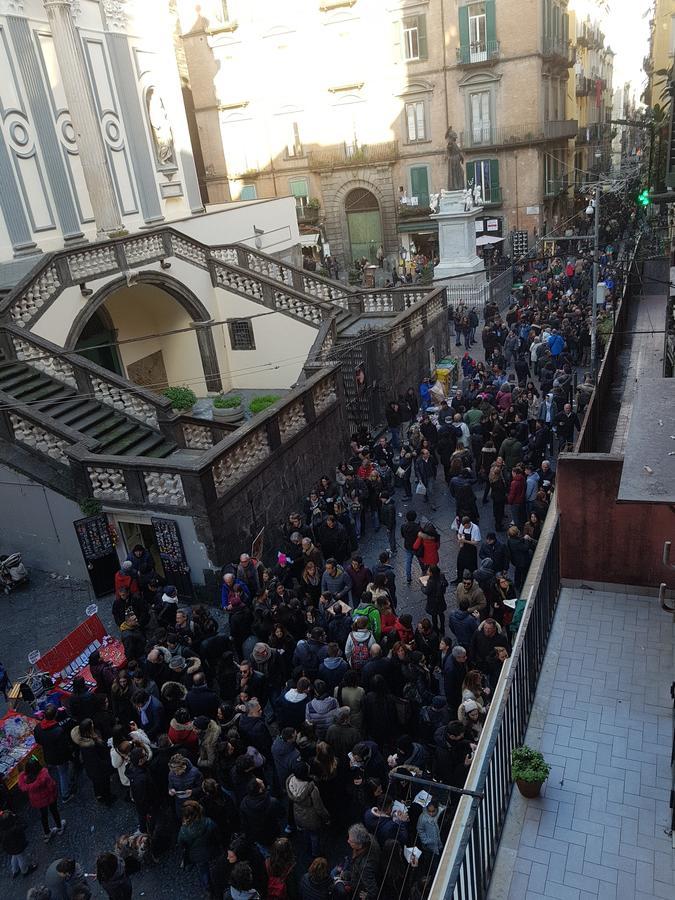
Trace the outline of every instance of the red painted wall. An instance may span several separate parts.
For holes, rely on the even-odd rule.
[[[671,559],[675,565],[675,510],[666,504],[616,503],[623,464],[623,458],[604,454],[569,455],[562,456],[558,463],[555,492],[560,516],[562,578],[657,587],[663,581],[671,588],[675,586],[675,571],[662,564],[663,543],[669,539],[674,543]]]

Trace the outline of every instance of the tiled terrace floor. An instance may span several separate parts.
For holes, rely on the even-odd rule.
[[[525,801],[514,788],[488,900],[594,900],[675,898],[675,854],[669,834],[671,777],[670,760],[673,732],[673,712],[669,692],[675,673],[675,629],[672,618],[661,610],[656,599],[621,592],[614,593],[565,588],[561,596],[525,742],[541,750],[553,768],[538,800]]]

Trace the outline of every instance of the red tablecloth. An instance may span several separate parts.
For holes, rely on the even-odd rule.
[[[98,616],[93,615],[75,629],[56,645],[41,657],[37,664],[40,670],[54,676],[54,686],[65,693],[69,693],[62,685],[61,672],[82,654],[86,654],[87,648],[96,640],[102,643],[107,634],[104,626]],[[127,664],[123,644],[118,639],[110,639],[105,645],[100,646],[99,651],[102,659],[109,661],[117,668],[122,668]],[[94,681],[89,666],[87,665],[76,673],[90,683]]]

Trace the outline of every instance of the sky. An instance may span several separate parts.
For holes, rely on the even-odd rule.
[[[653,6],[653,0],[577,0],[571,0],[569,8],[576,10],[578,18],[584,18],[588,14],[599,23],[606,36],[606,41],[615,53],[613,82],[615,88],[627,81],[631,82],[635,94],[638,99],[646,82],[646,77],[642,67],[643,58],[649,53],[649,26],[650,12]]]

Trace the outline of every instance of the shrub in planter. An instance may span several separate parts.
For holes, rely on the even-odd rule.
[[[188,386],[176,386],[166,388],[162,393],[171,401],[173,409],[179,412],[185,412],[192,409],[197,399],[195,393]]]
[[[221,395],[213,399],[213,412],[215,417],[230,422],[238,421],[244,418],[244,410],[240,396],[226,397]]]
[[[542,785],[550,773],[550,768],[541,753],[526,746],[512,749],[511,759],[512,767],[512,778],[516,783],[521,794],[528,798],[534,798],[538,796]]]
[[[249,405],[250,412],[254,414],[260,413],[275,403],[281,398],[277,395],[263,395],[253,399]]]

